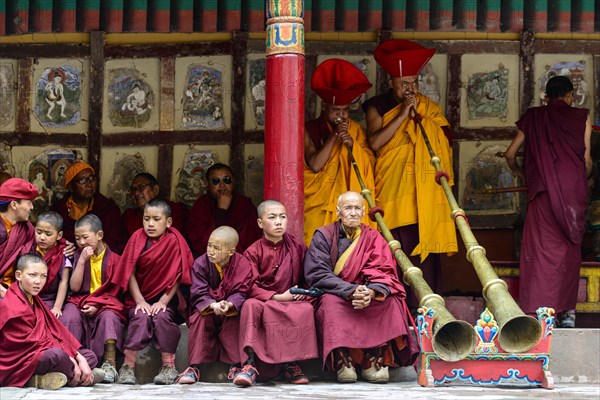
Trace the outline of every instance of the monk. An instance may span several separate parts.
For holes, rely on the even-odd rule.
[[[256,226],[257,211],[250,198],[234,193],[235,180],[233,172],[229,166],[217,162],[206,171],[206,177],[207,193],[198,198],[190,211],[186,229],[187,237],[195,255],[200,255],[205,252],[210,234],[217,228],[224,225],[230,226],[236,230],[239,236],[238,250],[243,251],[261,236],[260,229]]]
[[[322,100],[322,108],[319,118],[306,122],[304,137],[305,166],[304,171],[304,243],[308,245],[316,228],[336,221],[335,210],[338,195],[349,190],[361,191],[361,187],[351,164],[350,150],[356,162],[366,186],[374,192],[374,156],[368,145],[365,133],[360,125],[349,117],[350,103],[369,89],[372,85],[361,71],[351,63],[334,57],[325,61],[316,68],[311,81],[311,88]],[[373,222],[366,217],[362,223],[375,227]]]
[[[305,384],[310,382],[296,362],[319,357],[316,337],[313,307],[304,295],[290,294],[290,288],[304,285],[303,266],[306,247],[303,242],[286,233],[288,221],[285,206],[276,200],[266,200],[258,206],[258,225],[263,231],[263,237],[247,249],[244,255],[250,262],[255,280],[242,309],[240,320],[240,350],[246,364],[257,365],[262,377],[282,371],[284,378],[291,384]]]
[[[419,351],[409,333],[404,288],[398,279],[396,265],[385,239],[376,231],[360,222],[366,210],[361,195],[355,192],[347,192],[339,196],[337,211],[339,221],[317,229],[305,258],[304,269],[307,284],[325,291],[316,304],[316,321],[324,367],[335,370],[338,382],[355,382],[357,378],[355,364],[362,367],[361,376],[369,382],[382,383],[389,381],[389,366],[411,365]]]
[[[33,207],[32,200],[38,196],[38,192],[35,186],[24,179],[16,178],[10,178],[0,186],[0,215],[2,219],[0,226],[0,302],[5,295],[9,286],[16,281],[14,270],[16,262],[19,256],[28,252],[35,241],[35,230],[28,218]]]
[[[38,296],[47,280],[48,268],[40,255],[30,253],[20,257],[16,265],[15,276],[16,282],[10,286],[4,299],[0,304],[0,386],[15,386],[22,387],[27,385],[49,390],[57,389],[67,384],[71,386],[90,386],[102,380],[104,371],[95,368],[97,360],[93,352],[81,348],[80,344],[58,320],[43,303]]]
[[[119,372],[118,382],[122,384],[136,384],[135,367],[138,352],[153,342],[162,356],[162,368],[153,380],[155,384],[163,385],[174,384],[179,372],[175,368],[175,354],[181,334],[179,325],[184,321],[178,310],[180,303],[179,285],[191,285],[190,270],[193,260],[192,254],[183,236],[172,225],[170,206],[163,200],[153,199],[144,206],[143,228],[132,235],[124,251],[121,264],[112,282],[128,290],[124,303],[128,309],[128,330],[124,348],[125,360]],[[185,301],[181,300],[182,308]]]
[[[160,193],[160,187],[156,178],[151,173],[143,172],[136,175],[131,182],[130,193],[135,203],[136,208],[128,208],[123,212],[122,221],[124,234],[128,237],[132,235],[136,230],[142,228],[143,212],[145,204],[152,199],[159,197]],[[172,226],[180,232],[184,232],[184,221],[186,220],[188,211],[184,204],[165,200],[171,208],[173,222]]]
[[[116,358],[116,350],[122,351],[124,323],[126,319],[125,307],[123,303],[123,293],[118,291],[109,281],[119,266],[121,259],[119,255],[113,252],[104,241],[104,233],[100,219],[95,214],[86,214],[75,223],[75,239],[79,249],[75,254],[74,261],[75,267],[70,280],[70,286],[72,293],[69,298],[68,312],[66,307],[65,313],[69,315],[70,320],[69,327],[80,325],[84,342],[87,348],[91,349],[102,362],[101,368],[105,371],[104,383],[113,383],[117,381]],[[77,314],[73,317],[73,308]]]
[[[88,213],[94,213],[102,222],[106,241],[112,250],[120,254],[126,241],[121,232],[120,209],[114,201],[97,192],[97,177],[94,168],[90,165],[83,161],[77,161],[69,166],[64,175],[65,187],[69,190],[69,194],[65,196],[53,205],[52,210],[57,212],[64,218],[64,237],[70,242],[74,242],[74,225],[77,220]]]
[[[375,51],[374,56],[379,65],[389,74],[391,91],[370,99],[363,105],[367,121],[367,135],[370,147],[376,154],[375,180],[376,194],[376,204],[385,211],[384,221],[394,237],[400,243],[414,265],[422,269],[425,279],[436,293],[441,287],[440,253],[453,254],[458,250],[456,233],[449,206],[441,186],[436,183],[436,170],[430,163],[430,156],[422,134],[414,120],[415,111],[420,115],[430,143],[446,172],[448,183],[453,186],[452,151],[449,140],[450,134],[449,125],[438,104],[419,92],[419,72],[428,62],[436,51],[407,40],[389,40],[380,44]],[[419,303],[412,292],[407,303],[415,310]]]
[[[182,384],[195,383],[199,378],[198,365],[220,361],[231,365],[228,378],[241,385],[247,386],[248,381],[255,382],[257,371],[252,365],[248,364],[241,368],[241,355],[239,349],[239,314],[252,282],[252,270],[250,264],[241,254],[236,252],[239,238],[237,233],[232,227],[222,226],[213,231],[208,240],[206,254],[196,259],[192,267],[192,284],[190,290],[190,310],[187,322],[189,329],[188,358],[190,367],[183,372],[177,381]],[[239,381],[235,380],[241,375]]]
[[[592,159],[590,153],[590,146],[592,126],[589,110],[573,107],[573,83],[564,75],[550,78],[546,86],[547,104],[541,107],[531,107],[516,124],[518,128],[517,134],[505,154],[508,165],[515,175],[524,178],[527,188],[528,205],[522,239],[522,247],[520,260],[519,303],[526,314],[535,315],[538,307],[552,307],[556,311],[558,325],[562,328],[574,328],[581,261],[581,245],[586,228],[586,211],[589,203],[587,179],[592,172]],[[524,144],[525,152],[523,169],[517,164],[516,157],[519,150]]]

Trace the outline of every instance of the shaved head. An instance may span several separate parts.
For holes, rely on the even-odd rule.
[[[235,248],[239,241],[239,236],[235,229],[231,227],[227,226],[222,226],[217,228],[212,232],[208,241],[220,239],[222,241],[226,243],[231,247]]]
[[[361,195],[361,194],[358,193],[353,191],[348,191],[346,192],[341,194],[338,198],[338,207],[340,207],[342,203],[351,199],[360,199],[361,203],[363,199]]]
[[[270,206],[281,206],[285,208],[285,207],[281,202],[274,200],[266,200],[262,202],[261,202],[257,208],[258,218],[262,218],[264,213],[265,213],[266,208]]]

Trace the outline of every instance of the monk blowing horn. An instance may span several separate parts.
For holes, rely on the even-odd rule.
[[[476,336],[473,326],[464,321],[456,320],[446,308],[444,299],[439,295],[434,293],[423,277],[421,270],[413,264],[402,250],[399,241],[395,240],[383,220],[383,210],[376,206],[369,190],[364,183],[359,169],[353,156],[351,147],[347,145],[350,160],[358,179],[361,189],[361,193],[370,207],[369,216],[377,222],[403,274],[402,278],[412,289],[418,300],[420,305],[434,310],[436,314],[433,326],[432,346],[434,351],[443,361],[456,361],[466,358],[475,344]],[[338,124],[342,122],[343,118],[336,118],[335,122]]]
[[[509,353],[523,353],[534,347],[538,342],[541,336],[541,325],[536,318],[524,314],[515,301],[509,294],[506,282],[502,280],[497,276],[487,258],[485,249],[479,245],[469,226],[464,210],[460,209],[448,183],[448,175],[440,166],[441,160],[435,154],[422,123],[422,116],[413,108],[413,119],[419,127],[431,158],[430,162],[436,170],[436,182],[441,185],[452,210],[451,216],[455,222],[467,250],[466,255],[467,260],[472,263],[474,268],[483,287],[482,292],[484,297],[490,306],[500,328],[498,339],[500,346]]]

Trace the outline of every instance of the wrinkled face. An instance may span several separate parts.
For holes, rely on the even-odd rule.
[[[15,212],[16,220],[18,222],[28,221],[30,213],[33,208],[33,204],[31,200],[22,199],[20,200],[15,200],[11,202],[11,206]]]
[[[75,228],[75,240],[79,248],[82,249],[89,246],[94,250],[94,253],[96,253],[99,247],[103,237],[103,231],[101,230],[96,233],[92,231],[90,225],[85,225]]]
[[[164,212],[161,208],[155,207],[149,207],[144,210],[143,221],[143,225],[144,231],[148,237],[155,239],[160,238],[165,232],[167,228],[171,226],[172,222],[172,218],[166,216]]]
[[[96,192],[96,177],[91,169],[84,169],[77,174],[70,183],[72,194],[75,200],[92,200]]]
[[[35,237],[37,245],[42,250],[46,251],[54,247],[59,239],[62,238],[62,231],[57,231],[55,227],[49,223],[42,221],[38,221],[35,228]]]
[[[15,279],[19,282],[19,286],[30,300],[33,296],[37,296],[45,285],[47,278],[47,266],[43,263],[32,263],[21,271],[19,270],[15,271]]]
[[[325,114],[327,120],[331,125],[335,126],[340,122],[348,119],[350,110],[348,105],[334,105],[323,103],[323,110]],[[335,120],[338,119],[339,122]]]
[[[207,255],[210,262],[221,266],[225,266],[228,264],[231,257],[235,252],[235,247],[230,244],[226,239],[219,236],[211,235],[208,242],[207,247]]]
[[[214,199],[217,198],[220,191],[233,191],[235,181],[233,176],[231,172],[227,169],[220,169],[211,171],[208,177],[207,186],[209,195]]]
[[[283,235],[286,231],[288,221],[285,207],[281,205],[272,205],[266,207],[262,216],[258,220],[259,227],[262,228],[265,238],[274,242],[277,242],[282,239]]]
[[[138,208],[143,208],[147,202],[157,197],[159,193],[160,189],[158,185],[153,184],[146,178],[142,176],[135,178],[132,182],[130,188],[130,193],[135,203]]]
[[[419,93],[418,78],[418,75],[412,76],[395,77],[391,78],[390,85],[397,101],[403,101],[406,95],[413,95]]]
[[[356,228],[360,226],[361,220],[364,216],[365,210],[362,197],[358,194],[349,194],[344,197],[336,208],[337,216],[345,227],[350,228]]]

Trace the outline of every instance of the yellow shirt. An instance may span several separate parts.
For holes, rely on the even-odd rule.
[[[14,265],[7,269],[7,270],[2,278],[0,282],[3,285],[7,287],[11,285],[11,284],[15,282],[15,265]],[[2,215],[0,215],[5,226],[7,234],[7,238],[9,237],[11,229],[13,228],[14,224],[12,223],[8,220]]]
[[[92,293],[99,288],[102,284],[102,262],[105,254],[106,248],[105,246],[103,250],[98,256],[92,255],[90,258],[91,273],[90,286],[90,293]]]

